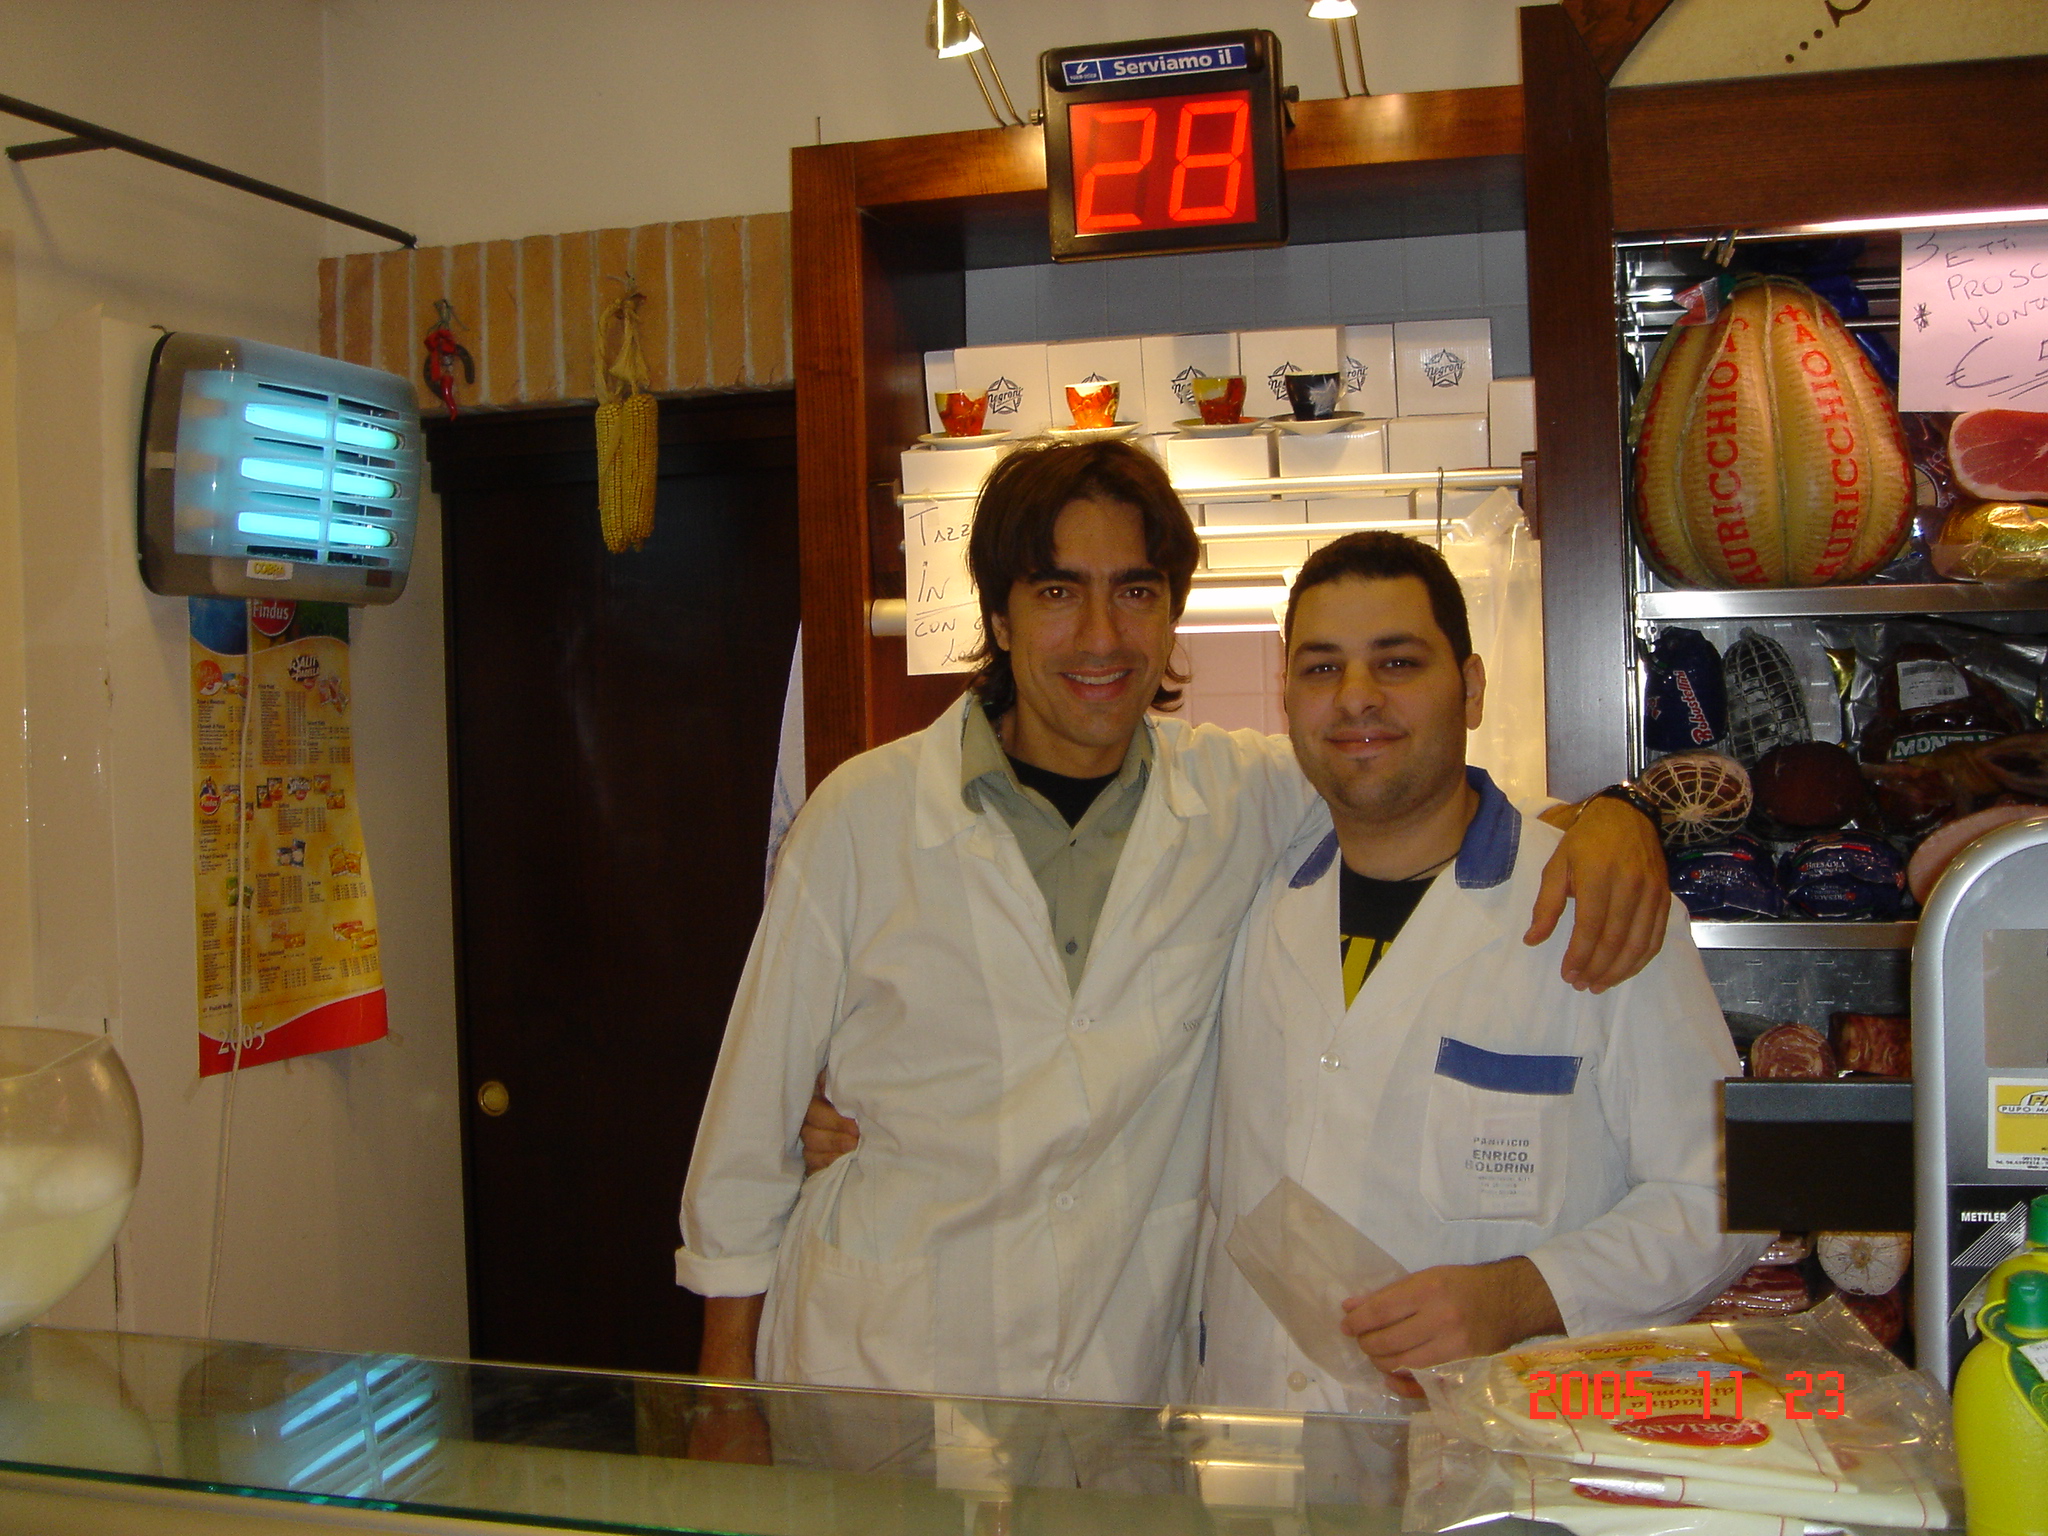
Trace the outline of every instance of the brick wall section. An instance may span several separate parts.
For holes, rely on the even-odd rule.
[[[661,394],[788,386],[793,379],[790,325],[789,215],[775,213],[331,258],[320,263],[320,347],[325,354],[403,374],[414,382],[423,410],[440,404],[422,378],[423,338],[434,322],[436,300],[445,297],[455,307],[456,334],[477,362],[476,383],[458,382],[458,403],[490,408],[595,399],[592,342],[598,316],[629,272],[647,297],[641,311],[643,347],[653,388]]]

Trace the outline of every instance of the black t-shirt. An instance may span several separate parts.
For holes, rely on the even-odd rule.
[[[1020,783],[1044,796],[1064,818],[1070,827],[1075,826],[1102,791],[1116,780],[1120,769],[1098,777],[1078,778],[1056,773],[1021,761],[1012,756],[1008,759]]]
[[[1362,876],[1340,862],[1340,950],[1347,1008],[1409,919],[1432,882],[1434,876],[1397,881],[1381,880]]]

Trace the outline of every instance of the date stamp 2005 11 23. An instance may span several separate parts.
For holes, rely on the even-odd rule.
[[[1648,1370],[1555,1373],[1539,1369],[1530,1373],[1529,1418],[1540,1420],[1646,1418],[1654,1412],[1649,1387],[1654,1375]],[[1845,1383],[1841,1372],[1788,1371],[1785,1389],[1787,1419],[1834,1419],[1846,1416]],[[1716,1372],[1701,1369],[1701,1418],[1715,1418]],[[1734,1375],[1733,1418],[1742,1418],[1742,1372]]]

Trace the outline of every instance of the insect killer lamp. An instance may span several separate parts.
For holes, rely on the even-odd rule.
[[[421,431],[412,386],[401,376],[306,353],[241,339],[174,331],[163,338],[153,354],[145,400],[138,496],[140,556],[144,584],[163,595],[289,598],[363,604],[392,602],[404,589],[413,547],[422,470]]]

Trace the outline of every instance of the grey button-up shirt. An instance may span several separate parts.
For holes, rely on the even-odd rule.
[[[1018,780],[994,728],[983,708],[968,708],[962,742],[962,797],[977,814],[995,810],[1015,834],[1026,862],[1045,899],[1053,937],[1071,988],[1077,989],[1121,852],[1148,783],[1153,750],[1149,730],[1141,721],[1116,778],[1097,797],[1076,825],[1070,826],[1050,801]]]

